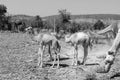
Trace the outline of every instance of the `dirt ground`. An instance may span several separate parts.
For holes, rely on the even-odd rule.
[[[51,69],[50,67],[52,62],[49,62],[49,57],[46,49],[44,56],[44,68],[40,69],[37,65],[37,53],[39,46],[38,44],[32,42],[28,35],[24,33],[17,33],[3,32],[5,33],[0,32],[0,80],[120,80],[120,66],[119,52],[117,55],[114,63],[112,66],[111,70],[107,73],[96,73],[96,71],[95,71],[99,63],[104,59],[108,49],[110,48],[112,41],[110,42],[105,41],[107,40],[101,41],[100,40],[100,44],[95,44],[92,49],[91,51],[89,48],[89,52],[88,57],[86,62],[86,66],[80,65],[76,67],[71,65],[73,56],[73,48],[68,44],[66,44],[62,39],[60,42],[61,46],[62,46],[60,58],[60,69],[55,69],[57,68]],[[81,63],[83,56],[83,51],[81,45],[79,48],[79,60]]]

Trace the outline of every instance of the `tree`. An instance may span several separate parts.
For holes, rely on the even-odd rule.
[[[38,28],[42,29],[43,27],[43,22],[41,17],[37,15],[36,17],[35,15],[35,19],[31,24],[31,26],[34,28]]]
[[[68,11],[65,9],[63,9],[58,11],[59,15],[58,19],[56,19],[56,31],[59,32],[60,30],[69,31],[68,29],[70,29],[68,28],[72,26],[69,26],[70,22],[69,21],[71,18],[70,12],[66,12]]]
[[[6,5],[5,7],[3,4],[0,4],[0,29],[3,29],[4,27],[5,15],[5,14],[7,11]]]
[[[4,25],[4,30],[12,30],[11,20],[11,16],[9,15],[7,16],[5,16],[4,19],[3,23]]]
[[[6,5],[5,7],[3,4],[0,4],[0,16],[4,16],[7,11]]]
[[[49,21],[43,21],[43,27],[44,25],[43,29],[53,29],[53,27],[50,23]]]
[[[66,12],[68,11],[65,9],[61,10],[59,10],[60,18],[63,23],[69,22],[69,21],[71,18],[70,12]]]
[[[100,30],[105,28],[105,24],[100,20],[98,20],[94,25],[94,27],[93,25],[94,30]]]

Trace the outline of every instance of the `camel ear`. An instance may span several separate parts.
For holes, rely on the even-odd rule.
[[[114,52],[110,51],[108,51],[108,55],[114,55]]]

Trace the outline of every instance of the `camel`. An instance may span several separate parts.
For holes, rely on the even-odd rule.
[[[92,43],[97,44],[99,39],[103,39],[101,40],[105,39],[109,39],[108,36],[104,35],[97,34],[97,33],[90,30],[85,30],[84,32],[88,34],[90,36]]]
[[[94,32],[93,32],[89,30],[81,32],[77,32],[73,34],[67,34],[65,37],[65,42],[67,43],[71,43],[71,44],[74,48],[74,56],[72,65],[77,65],[78,61],[78,45],[82,45],[82,46],[84,50],[84,55],[83,59],[82,64],[85,65],[85,61],[87,60],[88,51],[88,47],[90,47],[90,49],[92,49],[93,43],[94,40],[97,39],[104,39],[107,37],[105,36],[99,35]]]
[[[103,34],[109,31],[113,31],[114,35],[115,38],[111,47],[107,52],[107,54],[105,60],[103,62],[102,66],[104,66],[104,70],[98,71],[96,71],[100,73],[109,72],[110,69],[112,64],[113,64],[114,60],[120,46],[120,23],[116,22],[112,24],[106,28],[98,32],[98,34]],[[101,65],[100,64],[100,66],[101,66]]]
[[[65,35],[65,42],[67,43],[71,43],[71,44],[74,48],[74,56],[72,65],[78,65],[78,45],[82,45],[82,46],[84,50],[84,55],[83,59],[82,64],[85,65],[85,61],[87,60],[88,51],[88,47],[92,48],[90,47],[92,47],[91,41],[90,43],[91,39],[90,37],[87,33],[81,32],[77,32],[75,33],[70,35],[70,34]]]
[[[46,33],[40,33],[33,31],[33,28],[32,27],[28,27],[27,29],[26,27],[26,32],[27,30],[30,34],[32,40],[38,42],[40,45],[38,52],[38,55],[40,55],[40,58],[38,58],[38,67],[39,65],[42,69],[43,65],[43,56],[46,46],[48,46],[48,51],[50,56],[50,60],[52,60],[52,55],[54,55],[54,60],[52,66],[53,68],[56,60],[56,56],[57,57],[58,63],[57,64],[57,68],[59,68],[59,59],[61,47],[57,38],[54,36],[50,34]]]
[[[105,59],[103,62],[102,66],[104,66],[104,70],[98,71],[96,72],[100,73],[109,72],[110,69],[112,64],[113,64],[113,63],[115,59],[116,54],[118,53],[118,49],[120,48],[120,29],[119,29],[115,39],[114,39],[113,43],[111,47],[108,51]],[[101,65],[100,64],[100,66],[101,66]]]
[[[97,34],[104,34],[110,32],[114,33],[113,34],[114,39],[115,38],[117,34],[119,29],[120,29],[120,23],[116,21],[117,22],[114,22],[110,25],[104,29],[97,32]]]

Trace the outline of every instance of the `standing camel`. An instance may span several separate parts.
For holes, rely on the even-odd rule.
[[[90,36],[86,33],[82,32],[78,32],[70,35],[69,34],[65,36],[65,42],[67,43],[71,43],[71,44],[74,48],[74,53],[73,64],[71,65],[78,65],[78,45],[82,45],[84,50],[84,55],[82,63],[83,64],[85,65],[85,61],[87,60],[88,51],[88,47],[92,48],[90,47],[92,47],[91,40]]]
[[[108,72],[110,69],[112,64],[113,64],[115,57],[118,52],[118,50],[120,47],[120,23],[116,22],[112,24],[106,28],[98,32],[98,34],[103,34],[109,31],[114,31],[112,32],[116,35],[114,35],[115,38],[111,47],[107,52],[107,54],[105,60],[103,62],[102,66],[104,66],[104,69],[96,72],[104,73],[102,72]],[[101,65],[100,64],[100,66],[101,66]]]
[[[87,60],[88,51],[88,47],[90,47],[90,49],[92,49],[93,41],[97,39],[97,40],[100,39],[104,39],[107,37],[105,36],[99,35],[94,32],[93,32],[89,30],[82,32],[77,32],[73,34],[69,35],[71,34],[66,35],[65,38],[65,42],[67,43],[71,43],[74,48],[74,55],[73,66],[74,64],[77,65],[78,61],[78,45],[82,45],[82,46],[84,50],[84,55],[83,59],[82,64],[85,65],[85,61]]]
[[[114,39],[115,38],[117,34],[119,29],[120,29],[120,23],[116,21],[117,22],[114,22],[110,25],[104,29],[97,32],[97,34],[104,34],[110,32],[114,33],[113,34]]]
[[[54,67],[55,62],[56,58],[57,55],[57,58],[58,62],[57,67],[59,67],[59,61],[60,51],[61,47],[57,38],[54,36],[50,34],[46,33],[40,33],[33,31],[33,28],[32,27],[28,27],[27,29],[26,27],[26,32],[27,30],[30,34],[32,40],[38,42],[40,45],[38,52],[38,55],[40,55],[40,58],[38,58],[38,67],[39,65],[42,69],[43,63],[43,56],[46,46],[48,46],[48,51],[50,55],[50,59],[52,60],[52,55],[54,55],[54,59],[52,67]]]

